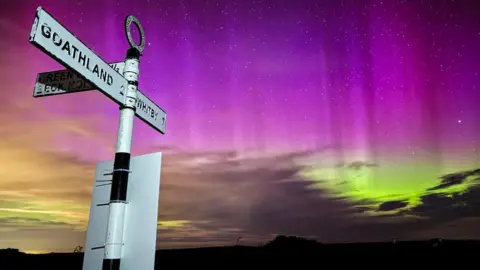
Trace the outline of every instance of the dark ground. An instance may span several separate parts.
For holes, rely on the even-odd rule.
[[[228,247],[167,250],[157,250],[155,269],[162,269],[185,266],[218,266],[224,268],[257,268],[259,264],[278,267],[294,264],[296,269],[317,268],[326,263],[331,266],[347,265],[362,266],[379,266],[384,268],[410,262],[412,267],[421,261],[439,265],[453,262],[458,268],[460,263],[468,263],[473,267],[480,258],[480,240],[434,240],[424,241],[346,244],[323,244],[310,240],[293,237],[285,237],[281,236],[261,247],[234,246]],[[22,253],[15,249],[0,250],[0,269],[10,270],[31,269],[47,269],[82,270],[83,253],[58,253],[34,255]]]

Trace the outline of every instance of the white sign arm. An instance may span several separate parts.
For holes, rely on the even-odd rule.
[[[36,10],[36,15],[30,36],[30,43],[31,43],[69,69],[76,71],[80,76],[89,82],[118,104],[124,104],[124,94],[127,84],[127,80],[107,63],[88,48],[83,42],[78,39],[48,13],[40,7]]]

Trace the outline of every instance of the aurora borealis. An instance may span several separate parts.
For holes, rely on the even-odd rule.
[[[136,155],[160,151],[164,153],[159,212],[158,248],[169,248],[234,244],[239,236],[245,244],[261,243],[278,233],[312,237],[323,242],[380,241],[393,239],[476,238],[480,236],[479,128],[480,44],[479,3],[473,0],[296,0],[205,0],[117,1],[17,0],[0,9],[0,56],[2,89],[0,99],[0,248],[13,247],[32,252],[69,251],[84,243],[95,163],[113,159],[119,107],[97,91],[34,99],[31,94],[37,73],[63,69],[60,65],[28,42],[35,9],[42,6],[107,62],[122,61],[128,45],[123,30],[123,20],[129,13],[138,17],[145,31],[147,45],[140,66],[139,88],[168,113],[167,134],[163,136],[136,119],[132,153]]]

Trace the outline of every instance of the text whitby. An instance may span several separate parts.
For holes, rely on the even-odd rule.
[[[136,110],[140,110],[144,112],[144,113],[152,118],[152,119],[157,120],[157,119],[159,112],[155,110],[156,109],[148,104],[150,102],[145,102],[145,100],[141,99],[137,96],[136,106]]]
[[[67,40],[64,40],[46,24],[41,25],[41,30],[43,37],[52,41],[54,45],[60,48],[84,67],[94,75],[110,86],[113,85],[113,77],[105,70],[99,68],[98,64],[91,63],[91,59],[87,55],[86,53],[81,51]]]

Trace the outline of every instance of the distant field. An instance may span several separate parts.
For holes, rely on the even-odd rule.
[[[344,244],[323,244],[303,239],[294,240],[286,238],[281,240],[276,239],[262,247],[237,246],[187,249],[163,250],[157,251],[155,269],[165,269],[164,265],[171,265],[176,267],[184,265],[207,266],[225,266],[230,267],[241,264],[254,266],[260,262],[270,264],[290,262],[315,263],[328,261],[345,262],[351,262],[348,260],[342,261],[340,257],[364,257],[387,257],[399,259],[398,261],[404,262],[410,258],[415,260],[420,257],[427,258],[436,258],[447,259],[463,257],[463,261],[467,261],[473,257],[465,255],[480,251],[480,241],[463,241],[439,240],[408,242],[403,242]],[[78,270],[82,269],[83,253],[26,254],[14,249],[0,250],[1,269],[59,269]],[[370,265],[382,262],[373,260],[355,262],[361,264],[366,263]]]

